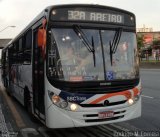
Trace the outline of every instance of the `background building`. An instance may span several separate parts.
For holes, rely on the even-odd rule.
[[[153,29],[151,28],[146,28],[144,25],[143,28],[138,28],[137,31],[137,36],[138,46],[140,53],[140,55],[142,58],[152,56],[152,59],[156,59],[157,60],[156,58],[157,56],[159,61],[160,49],[160,31],[153,31]]]

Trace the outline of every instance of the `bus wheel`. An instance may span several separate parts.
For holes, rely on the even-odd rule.
[[[10,85],[9,87],[7,82],[6,85],[5,89],[6,87],[6,92],[8,96],[13,96],[12,93],[12,88],[11,90]]]
[[[24,95],[25,107],[32,122],[37,122],[37,119],[36,118],[32,113],[31,98],[29,92],[29,90],[27,89],[24,90]]]
[[[8,88],[6,88],[6,92],[8,96],[11,96],[11,94]]]

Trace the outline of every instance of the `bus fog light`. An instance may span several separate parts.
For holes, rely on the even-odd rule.
[[[128,102],[131,106],[134,102],[134,100],[133,99],[129,99]]]
[[[53,95],[52,98],[52,102],[54,103],[58,103],[60,101],[60,97],[56,95]]]
[[[76,111],[76,110],[78,106],[76,104],[72,104],[71,103],[70,108],[72,111]]]
[[[61,109],[62,108],[66,108],[68,105],[69,104],[65,101],[62,101],[60,104]]]

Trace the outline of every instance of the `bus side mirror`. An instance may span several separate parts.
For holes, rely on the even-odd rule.
[[[46,40],[46,29],[42,28],[41,28],[39,29],[38,30],[38,42],[37,40],[38,44],[38,47],[41,48],[41,54],[44,60],[45,58],[45,54]]]
[[[38,47],[44,48],[46,45],[46,30],[42,28],[41,28],[39,29],[38,30]]]

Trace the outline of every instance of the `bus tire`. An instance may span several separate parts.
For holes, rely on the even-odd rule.
[[[7,95],[11,97],[12,95],[11,90],[7,81],[5,81],[5,87]]]
[[[6,92],[8,96],[11,96],[11,94],[8,87],[6,87]]]

